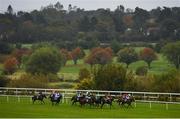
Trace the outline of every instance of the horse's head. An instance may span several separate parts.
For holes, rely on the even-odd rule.
[[[50,94],[49,97],[51,100],[54,98],[54,94]]]
[[[43,99],[44,98],[47,98],[45,94],[42,94]]]
[[[134,96],[131,96],[130,99],[132,102],[135,102],[135,100]]]
[[[77,100],[77,95],[74,95],[71,99],[71,101]]]

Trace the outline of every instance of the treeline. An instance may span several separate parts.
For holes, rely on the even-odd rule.
[[[96,66],[91,70],[89,70],[85,68],[80,70],[79,77],[80,83],[77,84],[75,88],[80,89],[85,89],[90,90],[88,89],[108,90],[116,90],[135,91],[143,91],[162,92],[174,92],[178,93],[180,90],[180,74],[179,70],[172,70],[165,74],[159,75],[154,75],[150,74],[142,76],[140,76],[136,75],[133,71],[127,70],[126,68],[119,64],[107,64],[103,66]]]
[[[120,5],[113,11],[111,11],[108,9],[100,9],[87,11],[83,9],[79,8],[75,6],[69,5],[68,10],[64,10],[62,3],[57,2],[54,6],[52,4],[42,8],[41,10],[35,10],[31,12],[18,11],[17,13],[13,13],[13,6],[9,5],[6,13],[0,15],[0,40],[5,41],[11,43],[32,43],[46,41],[55,43],[59,45],[59,47],[69,49],[79,46],[83,48],[91,48],[103,43],[122,42],[133,42],[140,41],[147,42],[170,41],[174,41],[180,39],[180,8],[178,7],[169,8],[167,7],[153,9],[149,11],[141,8],[137,7],[133,10]]]

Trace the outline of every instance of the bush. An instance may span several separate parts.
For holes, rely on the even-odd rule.
[[[93,79],[87,78],[84,79],[79,82],[81,83],[79,83],[75,86],[75,90],[76,89],[88,90],[93,89],[94,85],[94,83]]]
[[[127,72],[126,67],[125,69],[122,65],[116,64],[109,64],[102,66],[94,67],[93,71],[93,75],[94,75],[93,79],[95,83],[95,88],[101,90],[123,90],[125,81],[126,81]]]
[[[167,73],[168,74],[156,75],[155,78],[156,80],[155,81],[153,85],[154,85],[153,89],[155,90],[153,91],[161,92],[165,92],[170,93],[174,92],[175,93],[179,93],[180,91],[180,71],[176,70],[173,70]]]
[[[29,74],[26,74],[22,75],[19,79],[15,80],[11,80],[9,84],[10,87],[23,88],[47,88],[48,86],[48,80],[49,80],[47,76],[42,74],[34,74],[36,75]]]
[[[60,81],[59,77],[55,74],[49,73],[47,76],[49,82],[55,82]]]
[[[10,79],[2,75],[0,75],[0,87],[6,87],[10,80]]]
[[[91,76],[90,71],[86,68],[82,68],[81,70],[80,68],[79,75],[79,80],[84,80],[82,79],[88,78],[88,80]]]
[[[147,75],[148,71],[148,68],[145,66],[140,66],[142,67],[138,67],[136,70],[136,75],[138,75],[142,76]]]

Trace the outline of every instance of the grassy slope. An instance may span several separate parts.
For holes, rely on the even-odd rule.
[[[126,108],[119,107],[117,104],[113,104],[113,105],[112,109],[109,109],[109,107],[105,105],[103,109],[101,109],[94,107],[90,108],[89,106],[82,107],[82,108],[78,105],[71,106],[71,104],[61,104],[58,106],[51,106],[51,105],[47,99],[46,100],[46,104],[42,105],[37,102],[33,105],[29,100],[30,99],[21,99],[22,103],[17,102],[17,98],[15,99],[10,98],[10,102],[8,103],[4,101],[1,97],[0,102],[0,117],[17,117],[21,118],[28,117],[74,117],[94,117],[98,118],[99,117],[103,118],[108,117],[139,117],[167,117],[180,117],[179,111],[180,107],[180,105],[169,105],[169,110],[166,110],[165,105],[163,104],[152,104],[152,109],[149,108],[149,104],[145,103],[137,103],[137,107],[128,109]]]

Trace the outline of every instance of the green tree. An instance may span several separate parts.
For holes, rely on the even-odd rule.
[[[39,73],[46,74],[50,73],[54,73],[54,74],[58,72],[60,70],[62,62],[62,58],[61,55],[57,49],[52,47],[53,48],[47,47],[43,47],[39,49],[38,49],[32,54],[27,62],[26,67],[26,71],[32,73],[32,74]]]
[[[133,48],[125,48],[123,49],[122,49],[118,52],[117,57],[118,55],[117,60],[119,62],[123,62],[127,64],[127,69],[129,65],[129,64],[138,60],[138,55]]]
[[[177,69],[180,67],[180,41],[175,43],[170,43],[166,45],[162,48],[162,52],[164,55],[165,56],[166,56],[169,61],[175,65]]]

